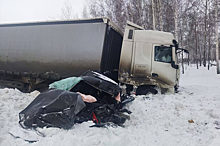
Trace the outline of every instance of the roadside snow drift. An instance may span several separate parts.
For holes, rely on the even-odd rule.
[[[212,67],[209,71],[205,68],[200,68],[198,71],[195,66],[187,67],[184,75],[181,75],[181,79],[179,92],[174,95],[164,95],[160,94],[156,95],[146,95],[138,96],[135,101],[134,101],[126,106],[132,113],[129,120],[127,120],[124,127],[109,126],[105,128],[88,127],[94,124],[91,122],[87,122],[80,124],[75,124],[70,130],[66,130],[55,128],[38,128],[35,130],[28,130],[22,129],[18,123],[19,118],[18,113],[24,109],[39,93],[38,91],[26,94],[14,89],[0,89],[0,146],[23,146],[36,145],[71,146],[75,145],[80,146],[89,146],[93,145],[106,146],[135,146],[162,146],[166,145],[173,146],[220,146],[220,75],[216,75],[216,68]]]

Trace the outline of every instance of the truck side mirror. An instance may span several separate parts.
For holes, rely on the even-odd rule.
[[[186,53],[189,53],[189,51],[185,49],[182,50]]]
[[[179,69],[179,65],[176,65],[174,60],[173,62],[172,60],[171,64],[172,68],[179,70],[177,69]]]
[[[172,41],[175,47],[178,48],[178,46],[179,46],[177,41],[175,39]]]
[[[179,48],[177,49],[181,51],[179,52],[184,51],[185,53],[189,53],[189,51],[187,49]]]

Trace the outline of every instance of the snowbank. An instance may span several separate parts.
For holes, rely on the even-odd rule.
[[[206,146],[208,145],[215,146],[219,145],[220,129],[220,103],[220,75],[216,75],[216,68],[213,66],[209,72],[206,68],[200,68],[198,71],[195,66],[193,67],[187,67],[184,74],[181,79],[179,93],[172,95],[154,95],[138,96],[134,102],[131,103],[126,107],[133,112],[131,115],[131,119],[126,121],[125,127],[118,127],[110,126],[107,128],[90,128],[89,126],[94,124],[91,122],[86,122],[81,124],[77,124],[70,130],[65,130],[54,128],[42,129],[38,127],[37,132],[33,130],[25,130],[20,127],[18,123],[18,113],[26,107],[39,93],[37,91],[27,94],[21,93],[20,91],[12,89],[0,89],[0,145],[3,146],[17,146],[42,145],[67,146],[78,145],[89,146],[93,145],[106,146],[120,145],[135,146],[133,145],[144,146],[162,146],[166,145],[173,146]],[[32,143],[26,142],[23,138],[27,140],[36,140],[37,142]],[[19,136],[21,138],[14,138],[12,135]]]

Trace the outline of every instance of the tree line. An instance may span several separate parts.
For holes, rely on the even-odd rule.
[[[197,68],[202,65],[210,67],[210,61],[216,60],[216,56],[219,57],[219,52],[216,52],[219,43],[218,39],[219,34],[220,2],[219,0],[90,0],[90,2],[84,7],[82,16],[85,18],[88,17],[108,17],[114,22],[123,30],[127,20],[128,20],[145,28],[146,29],[163,31],[170,32],[174,34],[175,38],[179,42],[180,46],[184,48],[189,50],[190,54],[189,53],[190,63],[197,63]]]

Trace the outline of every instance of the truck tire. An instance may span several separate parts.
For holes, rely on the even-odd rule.
[[[178,86],[176,85],[174,86],[175,92],[176,93],[180,92],[178,90]]]
[[[131,94],[131,90],[132,92],[134,88],[133,89],[133,85],[130,85],[126,84],[126,94],[129,95]]]
[[[145,95],[149,93],[153,94],[157,94],[158,92],[155,88],[154,90],[154,86],[146,85],[141,85],[143,86],[138,86],[138,88],[136,90],[136,95]]]

